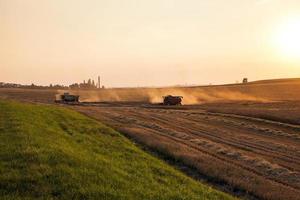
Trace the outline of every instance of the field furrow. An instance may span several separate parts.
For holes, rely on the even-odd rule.
[[[75,108],[80,111],[95,118],[99,119],[121,131],[139,142],[175,158],[180,160],[187,165],[193,167],[200,173],[224,182],[236,188],[247,191],[260,198],[265,199],[281,199],[275,198],[274,194],[281,195],[278,193],[300,194],[300,137],[295,126],[256,118],[247,119],[247,117],[227,114],[215,113],[207,112],[201,109],[162,109],[143,106],[109,106],[97,107],[79,106]],[[271,195],[263,190],[273,191]],[[244,180],[247,175],[247,181]]]

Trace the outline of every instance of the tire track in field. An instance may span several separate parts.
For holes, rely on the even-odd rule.
[[[108,124],[113,126],[120,130],[130,130],[136,128],[141,131],[156,136],[167,138],[175,144],[183,145],[187,148],[212,157],[224,163],[224,168],[231,168],[238,168],[250,174],[272,182],[292,189],[300,193],[300,152],[299,141],[295,141],[295,127],[283,126],[257,120],[250,120],[248,123],[245,118],[234,117],[208,113],[191,110],[164,110],[135,107],[124,107],[120,108],[116,106],[115,107],[95,108],[84,108],[82,112],[95,116],[103,120]],[[277,134],[280,130],[284,135]],[[266,126],[269,133],[265,133]],[[139,134],[135,133],[138,138]],[[154,142],[160,143],[159,140]]]
[[[185,140],[190,140],[189,136],[192,135],[196,138],[199,137],[208,139],[208,140],[219,144],[223,146],[224,143],[232,147],[240,148],[243,147],[248,147],[255,150],[256,146],[252,144],[251,146],[243,141],[244,143],[233,140],[227,137],[221,137],[215,134],[213,134],[204,129],[199,129],[199,127],[193,127],[193,125],[181,118],[173,123],[164,117],[160,115],[153,114],[150,116],[145,113],[138,113],[135,111],[127,110],[126,112],[130,119],[134,121],[139,125],[148,128],[157,129],[161,132],[167,132],[169,131],[175,134],[180,134],[185,135]],[[234,150],[230,149],[228,150],[233,152],[233,157],[241,157],[245,157],[242,159],[240,158],[239,163],[241,166],[245,166],[249,170],[250,168],[257,172],[261,174],[261,169],[271,174],[273,176],[266,176],[273,180],[276,180],[284,184],[287,184],[293,187],[299,188],[299,184],[293,184],[287,183],[281,179],[276,176],[288,176],[287,180],[294,179],[295,175],[291,168],[286,165],[273,166],[275,165],[264,159],[250,159],[248,155],[243,152],[240,154],[235,154]],[[122,114],[119,114],[121,117],[120,123],[124,123],[123,118],[128,122],[128,116],[126,119],[122,117]],[[224,152],[220,152],[226,154],[222,157],[228,157],[225,155],[231,153],[225,148]],[[237,162],[236,158],[235,159],[229,158],[225,158],[228,160],[226,161]],[[165,126],[172,124],[172,127]],[[250,164],[255,164],[252,168]],[[266,153],[261,155],[263,155],[267,157]],[[296,174],[299,180],[300,176]],[[272,172],[270,168],[274,168]],[[150,124],[149,121],[153,121]],[[181,130],[181,133],[177,132]],[[274,155],[270,157],[274,158]],[[241,162],[247,162],[243,164]],[[278,157],[279,159],[282,157]],[[293,176],[292,178],[289,176]]]
[[[230,143],[228,143],[229,145],[236,146],[236,147],[248,150],[251,148],[251,150],[261,150],[267,152],[274,153],[274,149],[254,143],[251,143],[247,141],[242,141],[245,143],[242,143],[240,142],[241,138],[237,138],[239,139],[234,139],[230,140]],[[198,126],[196,129],[194,129],[192,133],[197,135],[197,131],[201,131],[200,130],[206,134],[203,136],[209,135],[211,136],[219,139],[218,143],[223,143],[224,141],[224,137],[219,137],[214,134],[209,134],[211,133],[207,132],[208,128],[205,129]],[[287,153],[285,152],[281,152],[280,154],[285,157],[276,156],[279,158],[283,158],[282,159],[288,162],[293,162],[300,161],[296,156],[292,157],[284,153]],[[177,131],[179,129],[181,129],[181,131],[188,131],[188,129],[191,129],[191,126],[187,126],[190,128],[186,128],[186,124],[189,124],[190,121],[193,121],[193,119],[189,119],[187,120],[183,118],[181,118],[185,120],[184,124],[185,126],[180,127],[176,127]],[[169,119],[161,118],[160,116],[156,116],[156,119],[160,118],[160,120],[164,122],[168,120]],[[226,133],[226,131],[222,130],[209,130],[212,131],[217,131],[221,132]],[[300,162],[297,162],[297,164],[300,164]],[[286,159],[289,158],[290,158],[290,160]],[[180,123],[182,122],[179,122],[176,124]],[[153,120],[155,119],[153,118],[152,118]],[[249,147],[251,147],[250,148],[246,148]],[[276,152],[277,154],[279,153],[277,152]]]

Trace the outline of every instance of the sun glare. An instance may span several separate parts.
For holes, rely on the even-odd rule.
[[[291,58],[300,58],[300,16],[294,17],[296,16],[292,17],[291,17],[283,22],[279,27],[276,33],[275,38],[275,42],[277,47],[283,55],[288,57]]]

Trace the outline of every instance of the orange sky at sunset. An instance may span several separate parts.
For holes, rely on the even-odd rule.
[[[182,84],[206,84],[231,83],[246,77],[252,80],[273,78],[300,77],[300,0],[294,0],[178,0],[47,0],[0,0],[0,82],[13,82],[25,84],[33,83],[47,85],[51,83],[69,84],[91,78],[96,79],[97,75],[101,75],[104,84],[109,87],[144,86],[162,86]]]

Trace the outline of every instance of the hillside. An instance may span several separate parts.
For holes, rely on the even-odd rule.
[[[0,199],[34,199],[38,198],[49,199],[188,199],[233,199],[232,197],[214,190],[191,179],[159,160],[140,150],[128,140],[117,132],[101,124],[74,111],[53,106],[46,106],[16,103],[1,100],[0,106]]]
[[[8,88],[0,88],[0,98],[5,99],[12,99],[31,102],[54,103],[55,98],[64,92],[68,92],[80,95],[80,101],[93,101],[91,102],[100,101],[104,102],[119,101],[125,101],[151,103],[158,103],[162,102],[162,96],[170,95],[176,95],[183,96],[183,104],[188,105],[203,104],[203,103],[247,101],[267,102],[280,101],[300,101],[300,79],[274,79],[272,80],[263,80],[251,82],[244,84],[236,84],[218,85],[204,86],[184,87],[140,88],[115,88],[99,90],[55,90]]]
[[[200,104],[213,102],[246,101],[271,102],[272,101],[300,101],[300,79],[274,79],[272,80],[266,80],[250,82],[246,84],[232,84],[222,85],[200,86],[191,87],[147,88],[131,88],[98,90],[91,91],[77,90],[71,90],[70,92],[80,95],[81,101],[136,101],[156,103],[162,102],[162,96],[170,95],[176,95],[183,96],[183,103],[186,105]],[[59,93],[63,91],[58,91]]]

